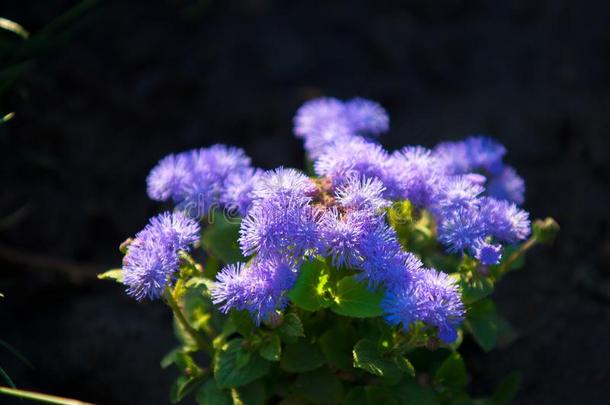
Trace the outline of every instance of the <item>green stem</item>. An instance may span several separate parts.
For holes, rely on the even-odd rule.
[[[54,404],[61,405],[93,405],[93,404],[72,399],[66,398],[45,394],[0,386],[0,394],[36,401],[44,403]]]
[[[509,270],[511,265],[529,250],[536,245],[537,239],[533,236],[532,236],[518,248],[519,249],[512,253],[508,258],[502,265],[498,272],[498,278],[504,276]]]
[[[170,288],[166,286],[165,292],[166,300],[168,304],[172,310],[177,320],[188,334],[196,343],[199,348],[204,351],[211,352],[211,349],[209,345],[202,337],[189,323],[185,317],[181,309],[176,301]]]

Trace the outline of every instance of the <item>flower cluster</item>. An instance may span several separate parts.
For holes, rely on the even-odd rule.
[[[127,253],[123,260],[123,281],[127,288],[127,293],[138,300],[146,298],[158,298],[178,270],[179,259],[178,251],[189,251],[191,246],[199,240],[199,225],[193,220],[180,212],[171,213],[165,212],[151,219],[148,225],[136,235],[129,245]]]
[[[213,302],[224,312],[234,309],[249,311],[257,323],[273,317],[288,304],[287,294],[296,282],[302,263],[324,257],[336,272],[353,271],[370,289],[385,291],[382,306],[388,323],[409,329],[416,321],[437,329],[443,342],[453,342],[465,312],[456,283],[447,274],[425,266],[415,253],[406,250],[385,214],[394,202],[408,200],[419,214],[427,210],[435,222],[436,238],[449,254],[465,254],[477,259],[484,266],[499,264],[504,245],[517,243],[529,236],[530,228],[529,215],[515,204],[523,203],[525,185],[513,168],[502,163],[506,148],[486,136],[473,136],[459,142],[445,142],[431,149],[415,145],[389,153],[374,139],[389,128],[389,116],[379,104],[359,97],[345,102],[332,98],[322,98],[307,102],[298,111],[294,120],[294,132],[304,143],[317,175],[311,178],[296,169],[280,168],[266,172],[252,167],[243,150],[222,145],[166,156],[151,172],[147,180],[149,197],[159,201],[171,200],[190,217],[203,217],[202,210],[224,207],[241,215],[239,245],[248,262],[228,264],[218,275],[212,294]],[[176,251],[185,248],[197,239],[196,225],[184,215],[176,213],[155,219],[136,238],[125,259],[125,279],[131,294],[138,298],[155,297],[176,270]]]

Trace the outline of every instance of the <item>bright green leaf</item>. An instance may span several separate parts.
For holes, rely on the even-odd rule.
[[[352,276],[342,279],[337,285],[337,289],[334,301],[331,306],[331,310],[336,313],[341,315],[360,318],[374,317],[382,315],[382,310],[380,304],[382,297],[382,292],[373,292],[369,290],[365,283],[359,282]]]
[[[123,274],[122,269],[113,269],[97,275],[98,279],[107,280],[113,280],[119,283],[123,283]]]
[[[354,367],[363,369],[374,375],[386,378],[390,380],[398,380],[400,377],[401,371],[395,363],[390,359],[386,359],[373,341],[362,339],[353,347],[353,355]]]
[[[215,353],[214,364],[214,375],[219,388],[231,388],[245,385],[265,375],[269,370],[269,363],[257,354],[251,352],[249,356],[244,355],[245,350],[242,346],[243,339],[234,339],[227,343]],[[247,362],[243,363],[246,358]]]
[[[307,262],[302,265],[299,275],[295,284],[288,294],[291,301],[300,308],[307,311],[316,311],[327,305],[328,299],[326,299],[328,279],[328,274],[326,273],[324,263],[319,260],[313,260]]]
[[[290,372],[303,372],[313,370],[323,365],[324,363],[324,357],[318,346],[301,339],[299,342],[286,345],[284,349],[280,364],[281,369]]]

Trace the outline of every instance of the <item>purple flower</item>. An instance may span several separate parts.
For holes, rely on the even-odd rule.
[[[355,133],[361,135],[376,135],[388,131],[389,127],[389,117],[387,113],[379,103],[362,98],[353,98],[345,103],[345,114],[349,123],[350,129]]]
[[[417,285],[418,317],[427,324],[438,327],[439,337],[444,343],[453,343],[457,338],[457,333],[456,329],[462,323],[465,312],[465,308],[461,300],[459,290],[455,280],[451,278],[448,274],[431,269],[424,269],[416,280]]]
[[[320,230],[321,238],[324,242],[324,250],[323,255],[332,258],[333,265],[339,268],[344,267],[357,267],[362,263],[363,257],[363,244],[365,237],[375,226],[378,220],[374,215],[368,212],[360,211],[352,211],[342,214],[334,207],[324,213],[320,222]]]
[[[381,304],[387,322],[392,325],[401,325],[407,332],[414,321],[423,321],[429,325],[437,327],[440,339],[447,344],[455,341],[457,337],[456,329],[463,320],[465,309],[460,297],[459,291],[455,281],[446,274],[432,269],[421,268],[415,271],[412,282],[407,284],[401,284],[398,288],[388,289]]]
[[[442,165],[436,156],[432,154],[430,150],[419,146],[415,147],[406,147],[392,155],[391,167],[400,188],[402,198],[407,198],[415,205],[421,207],[428,207],[434,204],[439,194],[441,184],[444,174]]]
[[[147,193],[150,198],[157,201],[165,201],[178,194],[190,175],[189,166],[189,162],[185,154],[180,154],[176,155],[170,154],[164,158],[152,169],[147,178]]]
[[[417,257],[410,253],[403,251],[397,239],[395,231],[386,225],[384,221],[380,221],[374,231],[368,233],[364,239],[362,245],[362,254],[364,258],[360,268],[363,271],[359,278],[367,281],[371,288],[376,288],[381,285],[385,285],[389,287],[407,283],[411,280],[413,272],[422,266],[421,262]]]
[[[220,145],[215,145],[208,148],[197,149],[165,157],[156,167],[152,169],[147,179],[148,194],[152,199],[164,201],[171,197],[183,211],[188,211],[190,217],[199,217],[205,215],[210,210],[219,206],[219,199],[224,187],[224,183],[229,175],[250,169],[250,158],[247,157],[242,149]]]
[[[335,190],[336,200],[342,207],[355,210],[363,210],[363,209],[376,211],[390,205],[389,201],[382,197],[386,187],[376,178],[355,177],[346,181],[344,185],[339,187]]]
[[[505,147],[491,138],[484,136],[471,136],[462,141],[454,142],[445,142],[438,145],[434,148],[434,153],[441,161],[449,174],[464,174],[480,170],[484,170],[489,173],[493,174],[497,174],[503,169],[502,159],[506,152]]]
[[[388,197],[396,193],[396,186],[393,174],[389,169],[390,167],[389,157],[387,153],[382,147],[377,144],[369,142],[361,138],[351,138],[348,142],[336,143],[331,147],[314,162],[314,166],[316,173],[320,176],[327,176],[337,188],[346,184],[353,178],[363,177],[380,180],[385,188],[384,197]]]
[[[317,159],[330,147],[337,142],[345,143],[351,139],[360,136],[375,136],[389,129],[389,118],[386,112],[378,103],[361,98],[355,98],[346,102],[333,98],[319,98],[305,102],[294,117],[294,132],[297,137],[304,138],[305,146],[310,158]]]
[[[276,199],[258,200],[250,209],[247,216],[241,222],[239,243],[242,251],[245,256],[256,254],[263,257],[274,256],[279,254],[297,261],[305,255],[319,250],[321,244],[319,226],[319,217],[311,207],[302,201],[294,200],[285,197],[281,197]]]
[[[484,191],[484,187],[472,181],[472,176],[454,176],[448,178],[442,182],[438,199],[438,205],[442,211],[451,211],[461,209],[469,209],[478,205],[479,201],[478,196]]]
[[[485,235],[486,230],[480,214],[478,208],[471,208],[469,209],[461,208],[454,211],[449,211],[445,213],[445,217],[441,219],[438,225],[438,240],[447,247],[448,251],[454,253],[461,252],[470,248],[482,239]]]
[[[230,210],[237,210],[237,213],[242,217],[247,215],[248,210],[252,204],[254,199],[253,190],[255,185],[260,179],[263,172],[258,169],[248,169],[229,174],[225,180],[223,190],[220,199],[221,203]]]
[[[280,168],[263,173],[256,181],[252,192],[255,199],[279,202],[280,200],[291,201],[297,201],[301,203],[305,203],[310,201],[312,196],[317,192],[317,188],[310,178],[296,169],[279,167]]]
[[[232,309],[248,310],[257,324],[270,317],[278,310],[284,309],[288,302],[285,293],[293,286],[297,276],[297,270],[287,262],[276,257],[271,257],[264,259],[256,259],[249,265],[241,263],[226,266],[217,276],[217,281],[212,291],[212,299],[215,305],[219,305],[220,310],[225,313]]]
[[[502,246],[497,244],[492,244],[482,241],[477,243],[473,248],[475,258],[484,265],[494,265],[499,263],[502,257]]]
[[[171,213],[165,212],[151,219],[145,228],[137,234],[130,246],[123,260],[123,270],[124,282],[127,286],[127,293],[140,301],[147,297],[151,299],[158,298],[162,293],[164,288],[171,283],[172,278],[179,268],[178,250],[189,250],[191,245],[199,239],[199,227],[197,223],[180,212]]]
[[[511,166],[505,166],[503,170],[496,176],[492,178],[487,187],[487,191],[490,196],[499,199],[507,200],[521,205],[524,201],[525,187],[524,181]]]
[[[505,200],[499,200],[489,197],[482,198],[481,211],[481,215],[486,227],[486,233],[493,236],[501,241],[509,243],[515,243],[525,239],[529,236],[531,229],[529,215],[527,212],[517,207],[516,205]]]
[[[297,137],[305,138],[317,133],[320,127],[332,122],[344,122],[345,110],[343,102],[335,98],[318,98],[305,102],[299,109],[294,118],[294,132]]]

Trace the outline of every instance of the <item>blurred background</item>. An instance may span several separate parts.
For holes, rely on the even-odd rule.
[[[161,207],[145,196],[145,176],[164,154],[220,142],[243,147],[258,167],[271,168],[282,165],[303,168],[302,143],[291,135],[293,113],[308,98],[324,95],[346,98],[361,96],[379,101],[391,114],[391,130],[381,141],[390,150],[406,144],[434,145],[440,141],[483,132],[499,139],[509,150],[506,161],[517,168],[528,186],[525,207],[535,217],[554,216],[563,228],[554,247],[533,250],[524,269],[506,278],[495,293],[500,311],[514,324],[519,338],[510,346],[485,354],[471,341],[465,343],[465,358],[471,374],[470,392],[488,394],[508,372],[519,370],[524,378],[517,404],[607,404],[610,380],[610,1],[522,0],[508,2],[475,0],[325,1],[292,2],[256,0],[234,2],[209,0],[122,1],[1,1],[0,16],[19,23],[31,34],[27,40],[10,32],[0,33],[0,115],[16,114],[0,126],[0,293],[0,336],[31,361],[32,369],[6,350],[0,350],[0,364],[20,388],[38,390],[103,404],[166,404],[175,370],[160,370],[159,360],[175,344],[170,327],[171,314],[160,302],[136,304],[116,284],[96,280],[95,274],[120,265],[119,243],[140,229]]]

